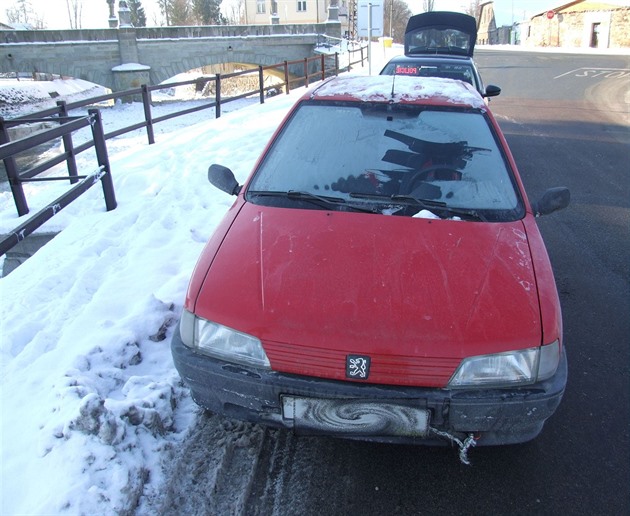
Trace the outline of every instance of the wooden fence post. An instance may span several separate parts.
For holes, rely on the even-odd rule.
[[[77,169],[73,142],[71,134],[64,134],[62,138],[65,152],[69,155],[66,161],[68,173],[70,177],[70,183],[74,184],[80,180],[77,178],[78,174]],[[59,108],[59,116],[61,124],[66,122],[62,119],[68,116],[67,106],[65,101],[57,101],[57,105]]]
[[[221,78],[220,74],[216,74],[215,79],[215,118],[219,118],[221,115]]]
[[[10,156],[4,159],[5,168],[12,193],[18,214],[19,217],[29,213],[29,210],[22,184],[20,179],[14,156]],[[10,141],[7,128],[3,117],[0,117],[0,145],[6,144]]]
[[[147,85],[145,84],[141,85],[141,93],[144,110],[144,114],[145,118],[147,135],[149,144],[154,144],[155,142],[151,109],[151,101],[150,92]]]
[[[260,103],[263,104],[265,100],[264,81],[263,66],[259,64],[259,87]]]
[[[115,209],[117,205],[114,189],[107,149],[100,111],[97,109],[89,109],[88,112],[94,123],[91,123],[94,144],[96,152],[98,164],[104,173],[101,180],[107,211]]]
[[[288,71],[288,61],[284,60],[284,67],[285,87],[287,96],[290,92],[289,76]]]

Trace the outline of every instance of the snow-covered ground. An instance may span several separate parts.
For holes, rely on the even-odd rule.
[[[214,162],[231,167],[240,181],[244,181],[271,134],[304,88],[265,100],[265,104],[227,104],[234,110],[215,120],[212,109],[156,125],[156,144],[148,145],[143,130],[107,142],[118,207],[106,213],[101,186],[97,185],[50,220],[41,230],[61,233],[0,282],[1,342],[0,346],[1,466],[1,514],[108,514],[135,511],[149,513],[159,497],[165,469],[183,443],[197,416],[197,409],[173,366],[168,339],[181,310],[190,275],[202,248],[233,199],[207,183],[207,167]],[[30,183],[24,187],[32,214],[60,195],[68,186],[57,183]],[[102,111],[105,124],[129,125],[140,120],[142,106],[121,104]],[[0,192],[0,231],[8,232],[26,219],[18,218],[10,192]],[[14,90],[40,108],[38,97],[49,101],[33,82],[31,89]],[[79,155],[79,170],[93,159],[89,151]],[[217,430],[229,434],[233,429],[228,425]],[[382,48],[372,59],[386,57]],[[60,83],[53,85],[58,93],[65,87]]]
[[[52,230],[64,230],[27,262],[0,281],[2,334],[0,374],[2,378],[2,514],[105,513],[133,508],[140,495],[156,492],[162,477],[161,462],[184,437],[194,419],[195,408],[172,365],[168,337],[181,308],[189,277],[199,252],[233,199],[209,186],[206,177],[208,165],[215,162],[232,166],[239,179],[244,180],[261,150],[296,95],[277,97],[261,106],[257,105],[173,133],[153,146],[139,143],[110,157],[118,204],[115,211],[105,213],[102,191],[98,185],[51,220]],[[64,186],[30,186],[26,195],[34,209],[53,200]],[[19,225],[11,195],[5,192],[0,199],[1,226],[5,229]]]

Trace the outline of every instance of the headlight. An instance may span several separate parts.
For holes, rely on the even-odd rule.
[[[257,367],[270,368],[270,363],[259,339],[250,335],[234,330],[222,325],[198,317],[192,313],[184,310],[180,322],[180,333],[183,343],[187,346],[204,354],[230,362]]]
[[[473,387],[501,387],[519,384],[529,384],[549,378],[555,374],[560,358],[560,343],[556,341],[551,344],[539,347],[504,353],[469,357],[463,360],[449,382],[448,387],[452,388]]]

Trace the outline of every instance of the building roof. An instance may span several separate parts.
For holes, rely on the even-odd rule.
[[[573,7],[579,5],[581,11],[586,10],[594,11],[601,10],[612,10],[622,8],[630,8],[627,1],[623,0],[598,1],[594,0],[574,0],[574,1],[549,9],[547,9],[532,16],[534,18],[545,14],[550,10],[551,10],[557,13],[569,10]]]

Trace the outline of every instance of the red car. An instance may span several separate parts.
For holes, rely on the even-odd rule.
[[[275,133],[245,184],[240,186],[229,169],[213,164],[208,172],[211,183],[237,198],[201,255],[190,282],[180,323],[172,338],[172,352],[177,369],[198,405],[228,417],[310,433],[369,440],[424,444],[457,443],[464,461],[469,446],[519,443],[535,438],[560,402],[568,376],[562,337],[561,312],[552,269],[534,217],[566,206],[570,200],[567,188],[551,188],[535,205],[530,204],[502,132],[477,90],[464,82],[438,78],[349,76],[330,79],[305,94],[293,107]]]

